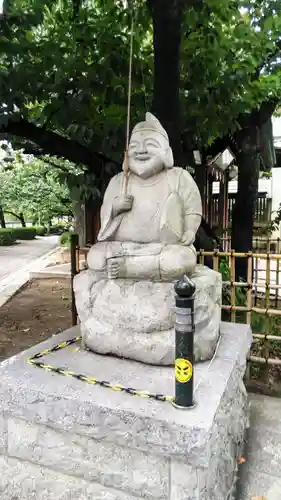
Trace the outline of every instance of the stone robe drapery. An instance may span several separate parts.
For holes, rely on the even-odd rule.
[[[105,194],[101,214],[101,229],[98,236],[98,241],[127,241],[135,243],[149,243],[176,244],[188,246],[193,244],[196,232],[201,220],[202,206],[199,190],[188,172],[178,167],[174,167],[146,180],[142,180],[133,174],[130,175],[128,185],[128,193],[134,197],[132,210],[113,217],[113,200],[121,194],[124,174],[122,173],[114,177],[110,182]]]

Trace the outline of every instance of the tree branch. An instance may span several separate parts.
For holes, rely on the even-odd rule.
[[[6,133],[24,138],[36,144],[47,154],[64,158],[76,164],[85,164],[91,172],[99,176],[102,169],[106,163],[112,163],[119,167],[119,165],[102,154],[93,152],[76,141],[62,136],[55,132],[38,127],[24,119],[20,119],[19,121],[9,121],[7,125],[1,127],[1,133]]]
[[[229,132],[224,137],[216,139],[211,146],[206,149],[205,154],[213,157],[214,156],[220,153],[227,148],[231,148],[234,154],[238,154],[237,145],[240,141],[242,137],[249,133],[250,129],[254,127],[260,127],[266,123],[272,116],[279,102],[277,98],[273,98],[270,100],[266,101],[261,104],[260,108],[252,110],[252,112],[243,114],[237,117],[237,121],[239,128],[233,135]]]
[[[19,214],[19,215],[12,211],[11,211],[4,209],[4,213],[6,214],[10,214],[11,215],[17,219],[21,222],[23,223],[24,222],[24,218],[23,215]]]
[[[70,172],[69,171],[66,167],[62,165],[58,165],[54,162],[48,158],[46,158],[45,154],[44,156],[44,152],[40,152],[42,153],[40,154],[37,153],[37,155],[42,162],[46,163],[59,170],[60,170],[66,174]]]
[[[27,152],[36,156],[41,156],[45,154],[64,158],[76,164],[83,164],[88,167],[90,172],[99,177],[106,164],[111,163],[115,165],[116,169],[120,169],[120,165],[104,155],[100,153],[94,153],[84,146],[74,140],[63,137],[56,133],[36,126],[21,118],[19,121],[11,121],[5,126],[1,128],[0,132],[18,136],[34,143],[41,148],[41,151],[31,149],[27,146]],[[270,119],[278,103],[276,97],[266,101],[261,104],[260,108],[239,116],[236,120],[240,128],[233,135],[229,132],[224,136],[215,140],[204,152],[205,155],[215,156],[227,148],[231,148],[234,154],[237,154],[237,143],[242,135],[253,126],[261,126]]]
[[[270,52],[268,54],[264,60],[258,67],[255,74],[255,79],[259,78],[260,74],[262,70],[265,66],[273,61],[273,59],[279,55],[281,50],[281,40],[277,40],[275,46],[275,48]]]

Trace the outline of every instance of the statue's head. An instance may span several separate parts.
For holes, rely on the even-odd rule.
[[[146,113],[146,120],[137,124],[134,128],[131,135],[128,154],[129,158],[129,167],[130,171],[143,178],[148,178],[164,169],[172,168],[174,164],[172,149],[170,148],[168,135],[156,117],[155,117],[150,113]]]

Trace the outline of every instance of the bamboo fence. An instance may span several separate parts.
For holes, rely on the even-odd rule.
[[[253,252],[261,252],[259,253],[267,252],[279,254],[281,253],[281,238],[275,238],[275,239],[265,236],[254,236],[253,239]],[[223,251],[230,251],[232,247],[231,244],[231,236],[224,236],[219,238]]]
[[[227,316],[227,321],[245,323],[252,325],[254,342],[248,360],[252,364],[258,364],[263,367],[264,379],[268,376],[269,366],[281,366],[281,288],[280,277],[281,267],[280,238],[277,242],[279,253],[273,253],[267,251],[262,253],[252,252],[218,251],[198,251],[198,263],[204,265],[207,258],[211,257],[213,269],[223,273],[223,298],[222,305],[223,317]],[[237,281],[236,276],[236,259],[247,259],[247,282]],[[77,249],[86,261],[89,247]],[[254,324],[258,317],[263,331],[257,331]],[[223,262],[227,264],[228,276],[224,275],[222,267]],[[243,296],[243,304],[239,303],[239,297]],[[274,350],[274,355],[269,354]],[[80,261],[78,256],[76,262]],[[272,326],[274,320],[274,329]]]

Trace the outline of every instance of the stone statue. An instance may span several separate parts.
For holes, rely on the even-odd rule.
[[[97,278],[106,276],[110,279],[122,278],[145,279],[163,281],[169,281],[181,278],[183,274],[192,272],[196,264],[196,252],[193,245],[196,233],[201,222],[202,208],[200,195],[197,187],[190,174],[181,168],[173,167],[173,156],[167,134],[157,119],[147,112],[145,122],[140,123],[133,129],[129,147],[129,176],[127,190],[124,194],[124,173],[119,174],[112,179],[106,191],[101,212],[101,229],[98,236],[99,243],[90,250],[88,258],[88,267],[97,272]]]
[[[204,323],[206,332],[204,347],[199,333],[195,338],[195,356],[197,360],[210,358],[217,343],[220,314],[221,283],[219,274],[202,266],[196,270],[196,253],[193,243],[201,221],[202,207],[199,190],[190,174],[181,168],[175,167],[167,133],[153,114],[147,113],[145,121],[136,125],[131,134],[128,155],[128,178],[123,172],[113,177],[106,190],[101,211],[101,227],[96,244],[90,249],[87,261],[89,270],[81,272],[75,279],[74,288],[84,344],[97,352],[114,354],[154,364],[174,364],[174,320],[173,316],[174,298],[173,284],[187,273],[195,279],[199,299],[197,319]],[[203,297],[206,303],[202,305]]]

